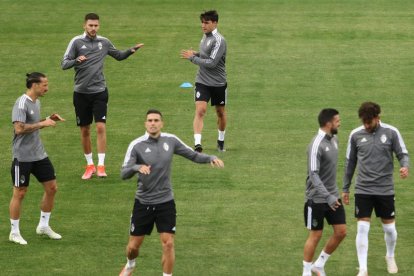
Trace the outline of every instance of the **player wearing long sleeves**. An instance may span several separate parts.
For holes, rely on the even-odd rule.
[[[336,135],[340,124],[339,112],[334,109],[323,109],[319,114],[318,118],[320,129],[309,145],[307,150],[308,164],[306,184],[304,214],[305,224],[309,231],[308,237],[304,247],[303,272],[302,276],[311,276],[313,272],[319,275],[325,275],[324,266],[329,257],[339,245],[346,235],[345,212],[340,200],[336,180],[336,176],[338,153],[338,143]],[[334,232],[325,245],[318,259],[313,264],[312,261],[316,248],[322,236],[324,225],[324,218],[333,228]]]
[[[199,66],[195,81],[195,89],[194,93],[195,107],[196,109],[193,124],[195,150],[201,152],[203,149],[201,145],[201,134],[204,126],[203,122],[205,114],[207,110],[207,103],[211,100],[211,105],[215,106],[217,117],[218,132],[217,149],[222,152],[225,151],[224,144],[225,131],[227,120],[225,108],[227,100],[227,78],[225,65],[227,48],[226,42],[223,36],[218,32],[217,27],[219,15],[215,10],[205,12],[200,15],[201,25],[204,34],[200,43],[199,52],[191,50],[181,50],[181,57],[190,61]]]
[[[174,154],[180,155],[196,163],[209,163],[216,159],[217,157],[199,153],[194,151],[182,142],[179,138],[174,135],[166,133],[160,133],[160,137],[154,138],[147,134],[144,135],[131,142],[127,151],[121,173],[122,179],[127,179],[137,174],[142,166],[151,166],[151,174],[139,174],[138,181],[138,187],[135,198],[144,204],[158,204],[173,200],[173,194],[170,176],[172,160]]]
[[[84,174],[82,175],[82,179],[90,179],[96,171],[98,177],[106,177],[107,175],[104,164],[106,149],[106,129],[107,109],[109,96],[103,72],[104,62],[107,55],[108,55],[119,61],[124,60],[141,48],[144,44],[137,44],[129,49],[123,51],[117,50],[110,40],[107,38],[97,35],[100,25],[99,16],[94,13],[90,13],[85,16],[84,29],[84,33],[73,38],[70,42],[64,54],[61,64],[63,71],[74,67],[75,73],[75,79],[73,98],[73,104],[75,108],[77,126],[80,126],[82,147],[87,164]],[[90,128],[93,121],[95,119],[97,135],[98,165],[96,168],[93,161]]]
[[[359,266],[359,276],[368,275],[367,259],[368,251],[368,237],[372,212],[375,209],[376,216],[381,218],[387,250],[385,257],[388,273],[397,273],[398,269],[394,256],[397,234],[395,223],[395,194],[393,177],[394,163],[394,153],[400,164],[400,177],[405,179],[408,175],[409,161],[409,155],[401,135],[396,127],[380,122],[380,116],[381,110],[378,104],[371,102],[364,102],[359,109],[359,117],[364,125],[353,130],[349,137],[346,154],[346,161],[343,182],[343,200],[345,204],[349,204],[349,191],[354,173],[357,168],[357,173],[355,189],[355,216],[358,220],[357,229],[356,243]]]
[[[222,161],[216,157],[196,152],[187,146],[178,138],[174,135],[160,132],[163,126],[162,113],[157,110],[148,110],[145,123],[146,134],[136,139],[130,143],[124,161],[121,172],[121,179],[128,179],[138,173],[138,184],[133,211],[131,217],[130,238],[126,249],[127,263],[123,268],[120,274],[122,276],[131,275],[135,267],[135,260],[138,256],[140,247],[144,240],[145,235],[150,235],[155,224],[159,233],[163,249],[162,258],[163,276],[171,276],[175,260],[174,238],[176,227],[176,211],[170,175],[171,175],[171,165],[174,154],[180,155],[196,163],[211,163],[212,166],[219,167],[225,166]]]

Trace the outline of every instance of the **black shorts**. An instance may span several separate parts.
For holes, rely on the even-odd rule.
[[[373,209],[375,210],[376,217],[380,217],[386,219],[391,219],[395,218],[395,196],[393,195],[386,196],[380,195],[355,194],[355,218],[364,218],[371,217]]]
[[[135,199],[133,211],[131,217],[130,231],[130,235],[137,236],[150,235],[153,229],[155,223],[158,233],[168,233],[175,234],[176,222],[176,209],[174,200],[159,204],[155,205],[151,205],[141,204],[138,199]]]
[[[75,108],[77,126],[86,126],[92,124],[93,118],[97,122],[101,122],[106,123],[107,109],[109,95],[107,88],[103,92],[88,94],[74,92],[73,97],[73,104]]]
[[[207,86],[205,85],[200,83],[196,83],[195,85],[194,98],[196,102],[198,101],[202,101],[209,102],[210,98],[211,100],[211,106],[224,106],[226,105],[227,97],[227,82],[224,86],[218,87]]]
[[[334,212],[327,203],[314,203],[310,200],[305,203],[304,208],[304,214],[305,226],[310,230],[322,230],[324,227],[324,219],[326,219],[329,225],[333,225],[346,224],[345,210],[342,204]]]
[[[39,161],[27,162],[20,162],[15,158],[12,163],[11,169],[11,173],[12,181],[14,187],[28,187],[30,180],[30,174],[33,174],[37,179],[41,183],[56,179],[54,167],[48,157]]]

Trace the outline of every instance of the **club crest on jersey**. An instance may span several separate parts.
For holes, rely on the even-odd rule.
[[[385,134],[383,134],[380,138],[381,142],[384,143],[387,141],[387,138]]]
[[[99,42],[98,45],[99,50],[102,50],[102,46],[103,47],[101,42]]]
[[[169,149],[169,145],[165,142],[164,141],[163,147],[165,151],[168,151]]]
[[[211,44],[211,40],[208,40],[207,42],[207,46],[209,46]]]

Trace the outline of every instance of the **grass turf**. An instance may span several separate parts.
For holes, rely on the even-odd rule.
[[[166,122],[164,130],[176,134],[191,146],[193,107],[192,92],[178,87],[184,81],[193,82],[196,66],[179,58],[179,50],[191,47],[197,49],[201,34],[198,16],[203,9],[216,8],[220,15],[219,30],[227,38],[229,90],[227,145],[228,151],[222,155],[226,165],[225,170],[214,170],[176,157],[173,169],[173,180],[178,212],[175,275],[300,275],[302,268],[302,252],[307,233],[303,225],[303,195],[306,166],[306,146],[317,130],[316,115],[322,107],[335,107],[341,112],[339,182],[341,186],[346,140],[350,130],[359,125],[356,112],[361,101],[376,100],[383,108],[382,120],[399,128],[410,151],[414,145],[412,77],[413,3],[406,1],[284,1],[280,0],[180,1],[51,1],[41,0],[37,2],[1,0],[0,7],[3,12],[0,18],[0,70],[2,78],[0,98],[3,114],[0,118],[0,176],[3,181],[0,192],[1,275],[112,275],[118,273],[125,261],[124,250],[128,236],[128,222],[135,190],[135,180],[120,181],[119,172],[128,143],[143,133],[144,112],[153,106],[163,111]],[[58,112],[68,121],[55,128],[41,130],[42,139],[57,172],[59,188],[51,224],[64,238],[59,242],[36,237],[35,228],[38,220],[41,186],[33,179],[23,206],[20,229],[30,245],[23,247],[9,243],[8,204],[11,194],[9,173],[12,131],[10,116],[14,100],[24,92],[24,74],[30,71],[41,71],[49,76],[50,93],[42,99],[42,115]],[[82,32],[83,15],[93,10],[101,16],[101,35],[109,37],[120,50],[140,42],[146,46],[135,55],[120,63],[108,57],[105,70],[110,96],[108,126],[107,179],[80,180],[84,162],[72,107],[73,70],[61,71],[60,61],[70,39]],[[396,180],[397,228],[399,234],[397,257],[401,275],[413,275],[414,234],[411,202],[414,192],[411,178],[405,181]],[[348,237],[329,260],[325,270],[332,275],[355,275],[357,264],[354,242],[355,226],[351,207],[347,207],[348,223]],[[161,275],[160,244],[156,233],[145,240],[138,262],[137,275]],[[370,275],[387,275],[383,258],[385,250],[380,224],[375,219],[370,234],[369,269]],[[202,140],[207,153],[215,154],[216,127],[213,109],[208,109]],[[316,255],[331,231],[328,227]]]

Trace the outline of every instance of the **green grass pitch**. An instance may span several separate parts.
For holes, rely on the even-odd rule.
[[[164,131],[176,134],[185,142],[192,146],[192,122],[194,109],[192,91],[179,88],[181,82],[193,82],[197,67],[179,57],[180,49],[197,48],[202,34],[198,17],[202,10],[214,8],[220,13],[219,29],[228,41],[227,65],[229,86],[228,107],[227,152],[220,155],[226,166],[224,170],[216,170],[176,157],[173,168],[173,180],[178,212],[177,222],[175,275],[300,275],[302,271],[302,252],[307,233],[303,225],[303,198],[306,167],[306,146],[317,130],[316,116],[323,107],[334,107],[340,111],[342,122],[339,134],[340,150],[338,182],[341,188],[346,143],[350,130],[359,125],[357,109],[362,101],[373,100],[383,106],[382,120],[399,128],[410,152],[414,153],[414,83],[413,79],[414,41],[413,2],[405,0],[388,1],[338,0],[237,0],[215,1],[184,0],[26,1],[0,0],[0,154],[0,275],[117,275],[125,262],[124,250],[128,237],[129,219],[136,187],[136,180],[120,181],[119,172],[128,143],[144,132],[143,123],[146,110],[153,107],[161,110],[166,118]],[[42,100],[42,115],[59,112],[67,121],[54,128],[42,129],[41,135],[47,151],[56,169],[59,188],[50,224],[64,237],[60,242],[36,237],[35,230],[39,217],[39,202],[43,190],[34,178],[23,204],[21,230],[29,245],[24,247],[8,242],[9,226],[8,206],[11,195],[10,172],[12,131],[11,110],[15,101],[25,90],[25,72],[43,71],[49,77],[50,91]],[[107,58],[105,70],[110,96],[108,119],[107,179],[80,180],[84,164],[72,103],[73,70],[61,71],[60,61],[71,38],[82,32],[83,16],[92,10],[101,16],[100,34],[111,39],[118,49],[125,49],[140,41],[146,44],[137,54],[122,62]],[[412,199],[414,195],[413,176],[403,182],[396,177],[396,195],[398,240],[395,256],[400,269],[399,275],[414,275],[414,221]],[[357,261],[355,247],[356,225],[350,205],[347,209],[348,236],[327,263],[326,272],[330,275],[356,275]],[[161,248],[157,233],[144,241],[137,265],[137,275],[161,275]],[[368,264],[370,275],[387,275],[384,260],[385,246],[379,221],[374,219],[371,227]],[[216,131],[214,110],[209,107],[202,140],[207,153],[215,154]],[[331,230],[328,226],[316,253],[318,255]]]

